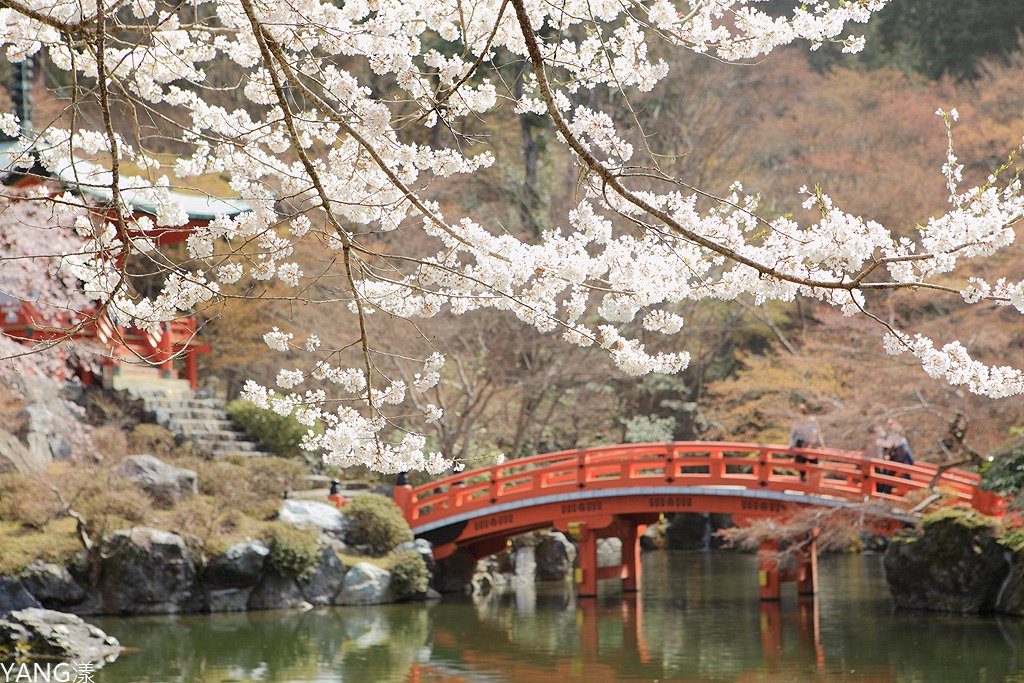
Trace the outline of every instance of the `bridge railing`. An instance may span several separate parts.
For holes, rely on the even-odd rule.
[[[857,501],[876,500],[907,510],[925,496],[913,492],[939,490],[953,502],[963,504],[987,514],[1001,514],[1002,502],[996,495],[980,490],[978,475],[953,469],[938,474],[938,468],[930,464],[906,465],[891,461],[864,457],[861,453],[834,449],[791,449],[785,446],[724,442],[669,442],[595,447],[540,455],[466,472],[395,494],[396,500],[413,526],[508,502],[585,490],[594,491],[656,486],[690,486],[773,490]]]

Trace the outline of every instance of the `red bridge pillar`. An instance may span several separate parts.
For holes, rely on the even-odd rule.
[[[580,529],[577,548],[577,560],[576,579],[579,597],[597,597],[597,572],[598,568],[597,557],[597,531],[585,526]]]
[[[786,582],[796,582],[798,595],[814,595],[818,593],[817,572],[817,556],[816,539],[819,533],[819,529],[814,529],[803,542],[795,554],[793,567],[780,568],[778,562],[779,542],[775,540],[762,541],[759,553],[759,592],[761,600],[779,600],[781,596],[781,583]]]
[[[622,563],[624,570],[624,575],[622,581],[622,588],[624,592],[639,592],[641,587],[642,566],[640,559],[640,537],[647,525],[627,524],[625,531],[622,536]]]
[[[578,526],[575,534],[578,542],[576,579],[579,597],[597,597],[597,580],[614,578],[621,579],[623,592],[635,592],[640,590],[642,569],[640,558],[640,536],[647,524],[639,524],[635,519],[615,517],[610,525],[597,529],[582,524]],[[622,542],[621,561],[618,566],[598,567],[597,546],[599,538],[618,537]]]

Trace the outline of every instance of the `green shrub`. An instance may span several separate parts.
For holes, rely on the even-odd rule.
[[[399,600],[411,598],[423,594],[428,588],[429,573],[425,562],[422,556],[413,549],[394,555],[390,571],[391,575],[391,586],[395,596]]]
[[[301,578],[309,574],[318,563],[320,555],[318,540],[318,532],[294,527],[283,523],[269,525],[263,539],[270,551],[267,561],[271,569],[281,576]]]
[[[229,403],[226,409],[231,418],[262,444],[274,453],[287,456],[298,456],[302,454],[301,441],[309,429],[301,424],[293,416],[283,417],[270,410],[264,410],[247,401],[237,400]]]
[[[1024,505],[1024,444],[1023,440],[996,454],[981,468],[980,473],[982,477],[981,488],[994,492],[1009,499],[1011,506],[1015,509],[1021,509]]]
[[[383,555],[401,543],[413,540],[413,534],[401,511],[391,499],[381,495],[368,493],[356,496],[341,510],[349,520],[349,525],[346,533],[348,542],[354,545],[369,545],[373,554]]]

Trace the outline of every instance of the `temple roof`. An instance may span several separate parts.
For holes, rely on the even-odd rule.
[[[15,166],[15,156],[19,156],[24,148],[19,140],[0,140],[0,181],[8,185],[23,178],[48,179],[57,180],[70,191],[80,195],[101,206],[111,203],[113,194],[111,190],[112,174],[110,170],[93,161],[73,157],[67,165],[56,170],[43,170],[37,165],[31,170]],[[197,192],[170,190],[170,199],[188,213],[190,222],[208,222],[220,215],[233,216],[252,210],[250,205],[240,198],[223,198]],[[156,217],[160,211],[160,206],[151,189],[133,186],[131,176],[121,176],[120,183],[122,199],[130,204],[134,212]]]

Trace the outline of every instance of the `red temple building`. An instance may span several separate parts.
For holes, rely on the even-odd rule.
[[[100,373],[88,368],[77,368],[77,372],[85,384],[99,383],[114,390],[144,384],[195,390],[198,384],[196,355],[210,351],[210,346],[198,340],[195,316],[188,316],[165,322],[156,333],[118,324],[105,312],[82,311],[57,324],[51,319],[44,319],[30,302],[19,298],[16,292],[0,293],[0,332],[25,343],[31,344],[67,338],[86,341],[100,350]],[[66,168],[56,171],[43,170],[39,165],[31,169],[14,168],[14,152],[23,150],[22,144],[15,138],[0,139],[0,183],[13,188],[44,184],[54,187],[54,193],[70,192],[80,196],[101,216],[108,214],[112,199],[110,171],[89,160],[74,159]],[[250,209],[244,201],[171,191],[171,198],[188,213],[187,225],[159,229],[146,235],[162,246],[184,241],[192,229],[203,226],[219,216],[233,217]],[[30,94],[32,67],[29,60],[16,66],[10,89],[14,110],[23,126],[23,136],[32,139],[28,123],[31,119]],[[136,217],[149,217],[156,221],[158,206],[127,186],[121,193]]]

